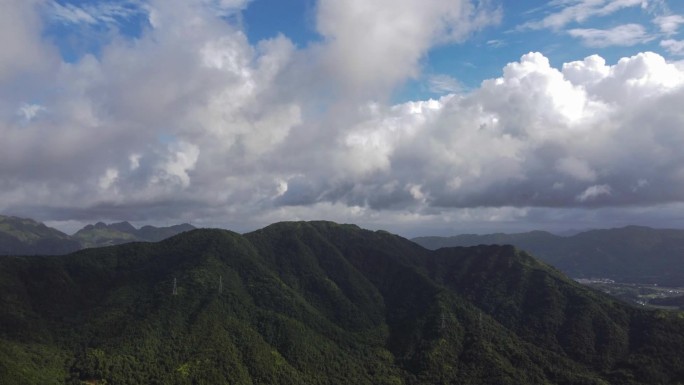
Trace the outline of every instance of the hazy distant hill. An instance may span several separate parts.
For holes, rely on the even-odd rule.
[[[279,223],[245,235],[222,230],[194,230],[157,243],[138,243],[86,250],[60,257],[0,257],[0,384],[90,383],[115,384],[578,384],[674,384],[684,382],[684,320],[679,313],[650,312],[624,305],[603,294],[577,284],[554,269],[509,246],[482,246],[429,251],[399,236],[326,222]]]
[[[0,255],[34,255],[39,254],[43,255],[66,254],[80,249],[80,244],[67,235],[55,229],[48,227],[43,224],[30,219],[7,216],[0,215]]]
[[[108,225],[99,221],[94,225],[88,225],[74,234],[73,238],[79,241],[83,247],[97,247],[108,246],[138,241],[153,242],[159,241],[183,232],[195,229],[195,227],[189,224],[184,224],[167,227],[161,227],[147,226],[137,229],[128,222],[113,223]]]
[[[128,222],[115,223],[108,225],[101,222],[86,226],[75,234],[71,236],[31,219],[0,215],[0,255],[57,255],[66,254],[84,248],[106,246],[138,241],[149,242],[156,242],[187,231],[195,229],[191,224],[184,224],[165,227],[144,226],[138,230]]]
[[[420,237],[413,240],[427,248],[434,249],[451,246],[466,246],[482,244],[512,244],[555,266],[570,276],[580,278],[605,277],[624,282],[655,283],[676,286],[684,286],[684,230],[658,229],[636,226],[629,226],[622,228],[586,231],[569,237],[564,237],[541,231],[513,234],[461,235],[450,237]]]

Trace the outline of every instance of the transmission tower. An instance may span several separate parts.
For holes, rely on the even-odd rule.
[[[222,276],[219,276],[219,280],[218,293],[221,294],[222,292]]]
[[[177,280],[174,276],[173,285],[173,290],[172,294],[175,295],[177,295]]]

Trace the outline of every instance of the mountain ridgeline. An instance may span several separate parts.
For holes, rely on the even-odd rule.
[[[449,237],[415,237],[413,241],[429,249],[437,249],[443,247],[508,244],[527,251],[536,257],[556,267],[573,278],[608,278],[621,282],[644,283],[653,283],[668,286],[684,286],[684,230],[668,229],[655,229],[639,226],[629,226],[622,228],[586,231],[569,237],[560,236],[542,231],[512,234],[496,234],[478,235],[468,234]]]
[[[184,224],[165,227],[144,226],[138,229],[127,222],[114,223],[109,225],[99,222],[94,225],[88,225],[74,234],[73,238],[79,241],[82,247],[99,247],[115,245],[132,242],[157,242],[178,234],[195,229],[195,227],[189,224]]]
[[[65,254],[81,249],[80,243],[66,234],[31,219],[5,216],[0,215],[0,255],[34,255],[38,254],[53,255]]]
[[[480,246],[429,251],[410,241],[383,231],[374,232],[328,222],[278,223],[243,236],[226,230],[193,230],[156,243],[138,243],[84,250],[61,257],[0,257],[0,384],[529,384],[684,384],[684,320],[681,313],[643,310],[624,305],[597,291],[578,285],[553,268],[510,246]]]
[[[114,223],[109,225],[99,222],[94,225],[88,225],[71,236],[31,219],[0,215],[0,255],[64,255],[84,248],[108,246],[132,242],[156,242],[189,230],[196,229],[191,224],[184,224],[165,227],[144,226],[138,229],[127,222]]]

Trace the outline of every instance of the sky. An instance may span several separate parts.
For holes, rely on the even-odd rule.
[[[285,220],[330,220],[412,236],[544,229],[557,232],[634,225],[684,229],[684,2],[671,0],[556,0],[550,1],[446,0],[1,0],[0,39],[0,213],[33,218],[70,233],[88,223],[124,221],[161,226],[187,222],[199,227],[219,227],[244,232]]]

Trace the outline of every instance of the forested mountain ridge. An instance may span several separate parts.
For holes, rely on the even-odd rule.
[[[139,241],[146,242],[157,242],[178,234],[195,229],[195,227],[187,223],[165,227],[144,226],[138,229],[127,222],[112,223],[108,225],[101,222],[92,225],[88,225],[76,232],[72,237],[80,242],[82,247],[101,247]]]
[[[79,242],[73,239],[66,234],[31,219],[0,215],[0,255],[8,255],[65,254],[78,250],[80,247]]]
[[[481,235],[467,234],[450,237],[419,237],[412,240],[428,249],[437,249],[441,247],[466,246],[485,244],[510,244],[527,251],[574,278],[608,278],[621,282],[654,283],[666,286],[684,286],[684,230],[670,229],[656,229],[640,226],[629,226],[621,228],[586,231],[569,237],[564,237],[541,231],[512,234],[493,234]]]
[[[430,251],[396,235],[327,222],[279,223],[245,235],[222,230],[194,230],[157,243],[136,243],[82,251],[60,257],[0,257],[0,383],[44,384],[48,383],[169,384],[469,384],[675,384],[684,382],[684,321],[679,313],[650,312],[630,307],[569,280],[553,268],[510,246],[484,246]]]
[[[157,242],[180,233],[195,229],[195,227],[187,223],[165,227],[144,226],[138,229],[127,222],[114,223],[109,225],[99,222],[94,225],[87,225],[71,236],[32,219],[0,215],[0,255],[58,255],[67,254],[84,248],[108,246],[132,242]]]

